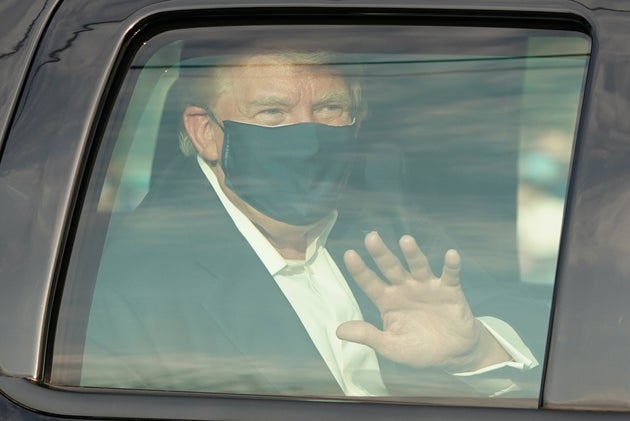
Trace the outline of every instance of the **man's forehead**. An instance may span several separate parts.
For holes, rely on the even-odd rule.
[[[350,101],[350,92],[346,80],[328,64],[324,60],[325,56],[317,54],[300,54],[259,54],[247,56],[234,61],[221,72],[222,86],[219,96],[224,101],[237,101],[234,105],[246,114],[253,112],[252,107],[271,106],[294,106],[302,99],[318,102],[340,101],[345,102]]]

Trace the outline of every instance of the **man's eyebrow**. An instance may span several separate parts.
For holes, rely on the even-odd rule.
[[[333,103],[341,103],[347,106],[351,101],[350,96],[345,92],[331,92],[321,96],[315,103],[315,105],[319,105]]]
[[[268,96],[256,99],[255,99],[248,103],[245,108],[248,113],[263,107],[291,107],[292,104],[289,98],[278,96]],[[323,95],[315,101],[314,106],[336,103],[340,103],[344,105],[350,105],[351,100],[348,94],[344,92],[330,92]]]
[[[269,107],[290,107],[290,101],[286,98],[278,96],[267,96],[261,98],[255,99],[251,101],[245,105],[245,112],[248,114],[258,111],[260,108]]]

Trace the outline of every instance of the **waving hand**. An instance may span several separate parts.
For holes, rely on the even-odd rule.
[[[367,266],[361,257],[353,250],[348,250],[344,256],[345,263],[351,275],[380,311],[383,322],[383,331],[364,321],[351,321],[343,323],[337,328],[337,336],[341,339],[368,345],[384,356],[394,361],[416,367],[436,367],[457,371],[468,371],[509,360],[509,356],[479,321],[475,319],[461,288],[460,279],[460,255],[453,249],[446,253],[440,277],[434,274],[425,255],[421,251],[413,237],[406,235],[400,238],[399,244],[406,261],[406,266],[389,250],[375,231],[365,237],[365,245],[385,280]]]

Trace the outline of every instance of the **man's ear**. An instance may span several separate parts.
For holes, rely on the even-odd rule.
[[[185,110],[183,116],[183,122],[188,136],[191,142],[199,154],[208,161],[217,161],[219,158],[219,153],[215,131],[211,120],[206,110],[200,107],[194,106],[188,106]]]

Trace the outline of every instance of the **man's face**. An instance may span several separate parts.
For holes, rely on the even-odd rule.
[[[209,119],[205,119],[205,125],[190,127],[201,127],[199,138],[204,142],[194,142],[199,154],[207,161],[211,163],[222,189],[235,204],[252,220],[259,225],[268,226],[267,217],[261,214],[244,202],[225,185],[225,176],[220,161],[224,140],[223,129],[218,125],[227,120],[263,126],[281,126],[309,122],[320,123],[332,126],[344,126],[352,123],[350,90],[344,79],[325,66],[290,64],[287,59],[279,55],[260,55],[244,60],[241,66],[226,69],[221,72],[217,82],[220,87],[218,98],[211,110],[218,122]],[[199,116],[199,113],[191,112],[190,116]],[[191,117],[192,121],[200,117]]]

